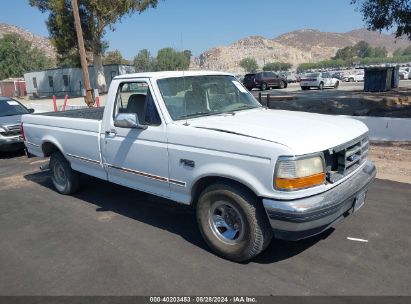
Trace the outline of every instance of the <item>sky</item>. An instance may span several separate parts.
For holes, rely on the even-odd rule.
[[[131,59],[142,49],[146,48],[155,56],[158,50],[165,47],[172,47],[178,50],[189,49],[196,56],[209,49],[217,46],[228,45],[242,38],[254,35],[263,36],[267,38],[274,38],[284,33],[300,29],[315,29],[332,32],[344,32],[364,27],[361,14],[350,4],[350,0],[257,0],[160,0],[157,9],[150,9],[140,14],[135,14],[125,17],[115,25],[116,30],[112,32],[108,29],[104,38],[110,45],[109,50],[119,49],[126,59]],[[36,8],[29,7],[28,0],[1,0],[0,13],[0,23],[5,23],[21,27],[37,35],[48,36],[46,24],[47,14],[43,14]]]

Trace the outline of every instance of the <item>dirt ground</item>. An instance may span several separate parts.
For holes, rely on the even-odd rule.
[[[377,168],[377,178],[382,179],[389,180],[411,184],[411,142],[377,142],[375,141],[370,143],[369,155],[369,159],[373,161]]]

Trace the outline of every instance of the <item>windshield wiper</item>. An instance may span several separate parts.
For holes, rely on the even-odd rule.
[[[245,104],[239,107],[232,111],[247,109],[251,109],[260,108],[259,106],[245,105]]]
[[[193,113],[180,116],[180,118],[196,117],[197,116],[207,116],[217,114],[213,112],[195,112],[197,113]]]

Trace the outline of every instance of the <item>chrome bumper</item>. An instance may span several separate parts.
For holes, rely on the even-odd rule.
[[[17,135],[19,136],[4,137],[0,137],[0,151],[6,151],[20,149],[22,148],[24,144],[22,139],[21,136]]]
[[[289,240],[297,240],[309,237],[318,234],[334,225],[345,217],[352,213],[358,195],[366,191],[376,175],[376,170],[375,165],[368,160],[363,167],[346,181],[323,193],[306,198],[286,201],[282,200],[263,199],[263,203],[275,236],[277,238]]]

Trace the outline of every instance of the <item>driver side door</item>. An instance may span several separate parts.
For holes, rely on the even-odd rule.
[[[141,79],[137,81],[129,81],[121,83],[118,90],[112,117],[110,124],[104,132],[103,144],[102,145],[104,160],[107,169],[109,181],[132,188],[164,197],[169,197],[167,140],[166,135],[165,124],[161,119],[156,103],[152,96],[150,86],[148,80]],[[114,125],[115,117],[120,113],[136,113],[139,124],[144,126],[144,128],[137,128],[117,127]]]

